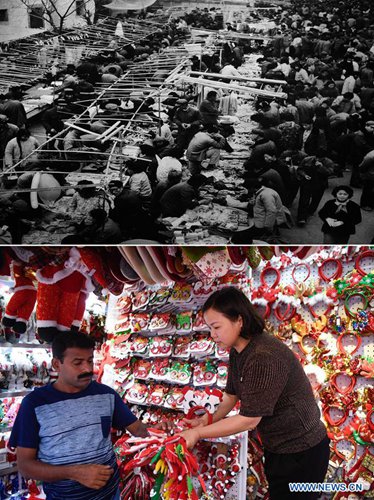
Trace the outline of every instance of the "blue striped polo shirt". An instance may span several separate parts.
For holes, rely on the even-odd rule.
[[[119,474],[111,439],[110,428],[123,429],[135,422],[136,418],[114,390],[105,385],[92,381],[85,390],[72,394],[59,391],[51,384],[35,389],[23,399],[13,427],[9,443],[11,447],[33,448],[38,450],[37,457],[40,461],[53,465],[101,464],[110,466],[116,471],[106,485],[99,490],[90,489],[77,482],[70,480],[42,483],[48,500],[104,500],[112,498],[118,488]]]

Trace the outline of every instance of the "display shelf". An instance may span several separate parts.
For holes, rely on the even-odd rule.
[[[22,343],[18,343],[16,344],[7,344],[9,345],[0,344],[0,349],[10,349],[8,348],[15,349],[19,348],[26,349],[51,349],[51,345],[49,344],[40,344]]]
[[[189,337],[191,342],[197,341],[202,334],[209,336],[206,325],[194,326],[195,317],[206,299],[208,294],[194,294],[193,290],[198,292],[203,285],[201,282],[185,284],[186,291],[191,294],[190,300],[166,302],[161,305],[147,303],[147,294],[152,294],[155,287],[147,287],[142,290],[143,297],[139,296],[139,292],[127,291],[123,293],[120,299],[110,297],[108,306],[107,325],[108,330],[118,333],[122,326],[124,331],[132,330],[131,336],[135,339],[140,338],[150,339],[155,336],[174,341],[169,355],[161,356],[150,356],[149,352],[126,352],[126,357],[134,361],[146,358],[152,362],[159,359],[169,359],[169,369],[173,362],[191,363],[191,375],[188,383],[180,383],[176,380],[154,379],[150,376],[146,379],[136,376],[133,372],[129,375],[133,381],[147,386],[150,381],[156,385],[160,385],[169,389],[189,387],[193,390],[200,391],[204,389],[223,389],[218,383],[206,384],[194,383],[194,365],[210,360],[215,366],[222,362],[227,363],[229,357],[216,355],[216,346],[201,352],[189,352],[188,355],[180,356],[174,354],[174,343],[176,339],[183,337]],[[247,472],[247,446],[248,432],[221,438],[203,440],[205,441],[230,446],[236,441],[240,442],[242,468],[236,479],[235,483],[226,494],[225,500],[245,499]],[[170,325],[166,329],[157,329],[153,331],[148,328],[154,315],[162,312],[177,316],[184,313],[192,313],[191,325],[185,329],[177,328],[182,324],[183,318],[173,318]],[[172,411],[175,415],[185,416],[185,408],[170,408],[161,404],[157,405],[144,401],[140,402],[126,398],[127,389],[124,398],[128,405],[151,412],[158,410],[167,412]],[[118,343],[110,351],[111,356],[123,360],[123,351],[131,348],[125,344]],[[134,319],[140,322],[142,314],[150,316],[146,327],[140,328]],[[145,301],[142,308],[128,306],[131,300],[132,305],[141,298]],[[175,292],[175,287],[166,288],[162,287],[169,299]],[[214,289],[225,285],[218,280],[214,280]],[[245,278],[247,284],[248,273],[242,270],[238,273]],[[175,285],[177,292],[182,287]],[[122,303],[124,311],[120,312]],[[194,487],[199,488],[197,482]],[[135,316],[139,314],[139,320]]]
[[[248,443],[248,430],[241,433],[223,438],[207,439],[201,440],[216,443],[222,443],[230,445],[233,440],[239,441],[240,445],[239,460],[241,465],[241,469],[236,478],[235,484],[228,491],[225,496],[225,500],[246,500],[246,491],[248,467],[247,463]],[[197,478],[193,478],[194,487],[198,490],[200,486]],[[212,498],[209,496],[205,497],[204,495],[200,498]]]
[[[280,285],[283,290],[287,287],[296,287],[299,297],[303,298],[303,289],[306,293],[306,297],[310,297],[312,292],[307,292],[315,286],[325,290],[334,282],[333,275],[339,268],[337,261],[342,265],[337,279],[341,279],[356,272],[357,260],[360,253],[359,248],[352,248],[350,253],[342,247],[331,247],[302,260],[295,259],[290,263],[280,269]],[[337,340],[339,336],[329,321],[326,325],[322,321],[324,315],[328,318],[335,314],[345,319],[347,313],[343,296],[339,296],[336,302],[329,306],[322,294],[321,301],[313,303],[314,315],[303,299],[297,307],[297,313],[308,326],[308,330],[316,322],[321,321],[319,337],[323,340],[326,356],[338,359],[341,354]],[[360,342],[355,351],[352,350],[356,345],[352,338],[347,345],[347,357],[353,359],[363,356],[374,358],[374,349],[373,334],[372,330],[359,335]],[[332,444],[332,449],[335,442],[339,442],[339,452],[347,457],[343,465],[339,466],[345,474],[354,466],[363,455],[365,447],[358,444],[356,452],[352,458],[352,444],[350,439],[335,439]],[[297,340],[293,336],[284,342],[294,351],[304,358],[305,365],[311,368],[309,372],[313,374],[313,365],[320,367],[318,362],[323,358],[323,354],[316,352],[315,358],[307,353],[304,357]],[[341,425],[334,428],[333,433],[338,435],[346,429],[357,418],[363,420],[366,408],[362,405],[348,411],[345,421]],[[363,393],[364,389],[373,387],[370,381],[362,376],[356,374],[354,388],[351,392],[352,396],[357,392]],[[258,290],[262,284],[261,275],[264,264],[253,272],[253,288]],[[282,322],[276,315],[272,306],[268,319],[269,325],[276,331]],[[373,271],[374,259],[368,255],[360,265],[365,274]],[[320,374],[322,390],[331,388],[331,374],[327,371]],[[350,303],[351,309],[356,312],[362,307],[362,297],[358,294]],[[341,416],[341,411],[333,405],[329,413],[333,419]],[[369,302],[365,308],[369,314],[373,314],[373,304]],[[316,394],[317,402],[322,413],[325,406]],[[323,261],[327,261],[323,270],[327,280],[321,274],[319,269]],[[332,476],[326,481],[342,482]],[[270,263],[278,269],[277,261]],[[269,279],[268,285],[271,286],[273,282]],[[292,325],[292,318],[288,322]],[[311,339],[311,347],[314,339]]]
[[[6,426],[4,427],[0,425],[0,434],[10,432],[12,430],[13,426]]]
[[[0,476],[4,476],[10,474],[14,474],[18,472],[18,467],[17,465],[13,465],[3,469],[0,468]]]
[[[0,400],[4,398],[13,397],[21,397],[25,396],[31,392],[32,392],[32,388],[31,390],[24,389],[26,390],[14,391],[6,391],[0,392]]]

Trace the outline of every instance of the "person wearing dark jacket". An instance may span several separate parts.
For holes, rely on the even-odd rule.
[[[300,181],[300,195],[298,208],[297,221],[300,226],[304,225],[308,216],[313,215],[317,208],[323,196],[324,192],[328,185],[328,177],[334,172],[334,164],[329,158],[318,158],[315,156],[308,156],[302,161],[298,170],[298,174]]]
[[[319,216],[324,222],[322,229],[325,244],[347,244],[351,234],[355,234],[355,226],[361,222],[361,213],[359,205],[351,200],[354,191],[348,186],[342,185],[334,188],[332,192],[334,199],[327,201],[319,212]]]
[[[367,154],[374,149],[374,120],[368,120],[364,125],[363,129],[355,134],[353,141],[353,145],[351,155],[352,167],[352,174],[350,182],[350,187],[361,187],[360,172],[359,166]]]
[[[176,141],[177,146],[179,146],[185,149],[188,145],[195,134],[200,129],[201,121],[201,114],[198,109],[190,105],[187,99],[180,99],[176,102],[175,111],[172,118],[172,122],[178,127],[178,133]]]
[[[218,119],[219,113],[218,106],[217,91],[209,91],[205,99],[201,102],[199,110],[201,114],[202,120],[203,125],[211,124],[218,125]]]
[[[374,208],[374,151],[370,151],[364,158],[359,167],[360,176],[363,182],[363,188],[360,203],[361,208],[366,211],[372,211]]]
[[[7,93],[5,97],[4,101],[0,106],[0,113],[6,115],[8,118],[9,123],[17,126],[18,128],[25,127],[27,123],[27,117],[25,109],[23,104],[18,100],[13,98],[12,93]]]
[[[15,124],[8,123],[8,118],[6,115],[0,114],[0,163],[1,169],[3,166],[3,160],[5,152],[6,147],[8,143],[11,139],[15,138],[19,129]]]
[[[190,178],[185,182],[181,182],[169,188],[163,195],[160,200],[161,212],[163,217],[181,217],[187,210],[195,207],[198,203],[197,199],[199,188],[206,182],[206,178],[201,174],[196,174]]]

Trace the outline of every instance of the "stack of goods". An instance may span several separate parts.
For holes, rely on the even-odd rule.
[[[245,273],[237,275],[214,280],[204,285],[201,281],[190,284],[175,284],[169,287],[159,287],[155,290],[143,289],[131,292],[110,301],[107,325],[111,326],[108,335],[108,341],[103,345],[99,354],[102,367],[100,378],[125,396],[127,402],[142,406],[152,406],[155,413],[149,416],[148,409],[142,408],[150,422],[163,414],[163,409],[184,411],[183,402],[192,396],[198,399],[200,404],[207,405],[217,394],[219,398],[226,384],[227,372],[228,350],[211,340],[199,308],[212,292],[223,285],[233,283],[245,288],[247,280]],[[181,417],[176,413],[173,417],[177,420]],[[168,417],[171,411],[166,411]]]
[[[201,306],[212,292],[222,286],[233,284],[245,289],[248,282],[246,272],[204,283],[199,281],[154,289],[146,288],[125,292],[120,298],[114,298],[109,302],[108,323],[112,328],[108,333],[109,340],[103,345],[97,357],[100,361],[99,377],[101,381],[113,387],[122,395],[134,413],[144,422],[151,425],[162,422],[172,422],[182,431],[181,420],[195,406],[203,407],[212,413],[220,402],[227,379],[228,350],[211,339],[200,310]],[[206,482],[208,490],[217,499],[235,485],[240,470],[239,459],[240,439],[236,437],[217,444],[205,443],[198,446],[198,469]],[[134,484],[141,480],[135,473]],[[238,405],[232,413],[238,412]],[[146,474],[142,467],[140,474]],[[226,458],[222,463],[223,454]],[[148,483],[143,479],[143,485]]]
[[[50,354],[44,349],[35,349],[27,351],[26,349],[17,349],[16,351],[11,349],[7,349],[0,352],[0,391],[21,391],[35,387],[44,385],[49,382],[51,363]]]
[[[204,492],[206,492],[206,487],[198,471],[199,467],[196,458],[187,448],[184,439],[178,436],[168,437],[161,432],[150,430],[150,437],[144,438],[131,438],[125,436],[116,442],[116,451],[122,476],[121,495],[122,500],[129,500],[149,498],[155,500],[162,498],[170,500],[197,500],[199,497],[194,487],[193,478],[197,477]]]
[[[275,257],[266,265],[260,265],[253,278],[252,301],[265,318],[269,329],[295,352],[309,377],[331,440],[331,457],[327,480],[331,482],[360,483],[364,491],[373,489],[373,458],[372,449],[374,442],[373,399],[374,353],[373,349],[374,311],[373,307],[374,287],[374,251],[364,248],[329,247],[302,261],[284,254],[280,258]]]

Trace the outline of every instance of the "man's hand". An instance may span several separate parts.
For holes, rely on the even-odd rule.
[[[74,466],[76,472],[73,479],[83,485],[89,488],[98,490],[104,487],[107,483],[112,475],[113,475],[114,471],[111,467],[107,465],[91,464],[78,465]]]
[[[170,421],[165,421],[163,422],[159,422],[158,424],[150,426],[150,429],[156,429],[163,430],[165,433],[170,434],[175,432],[176,426],[174,422]]]

